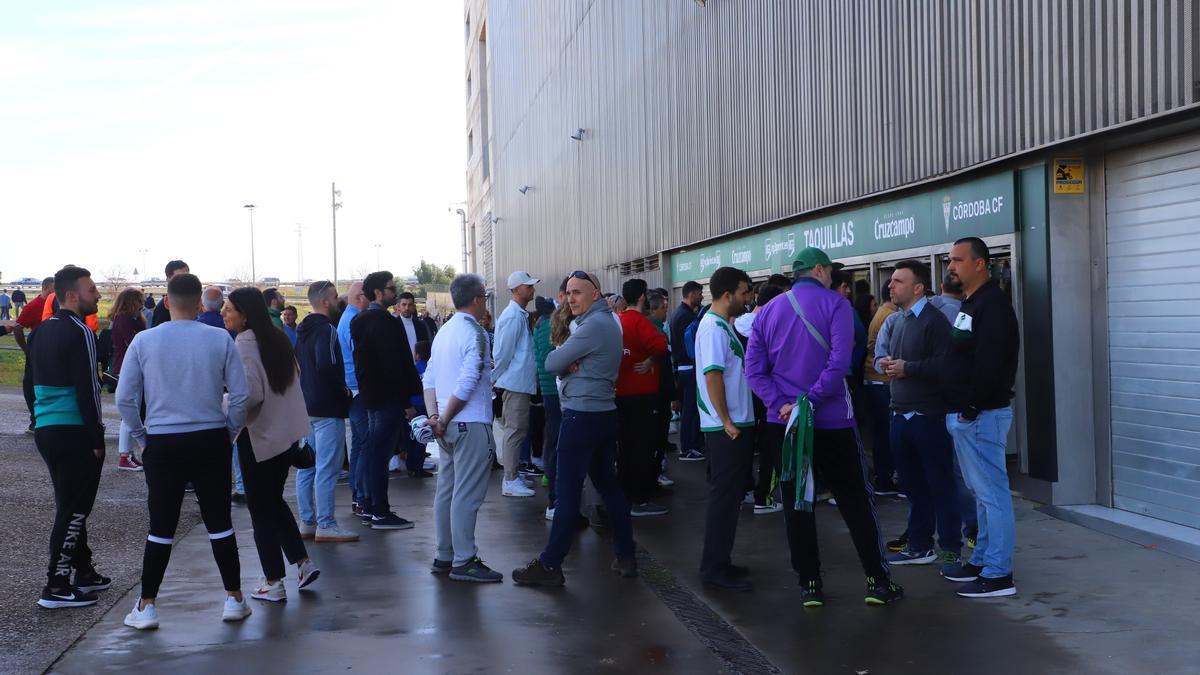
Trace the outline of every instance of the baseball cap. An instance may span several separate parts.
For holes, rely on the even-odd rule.
[[[814,247],[809,247],[802,250],[797,254],[792,267],[792,271],[799,271],[811,269],[819,265],[830,267],[834,266],[827,254],[821,249]]]
[[[541,280],[531,276],[528,272],[522,271],[516,271],[509,275],[507,282],[507,288],[511,290],[519,286],[526,285],[537,285]]]

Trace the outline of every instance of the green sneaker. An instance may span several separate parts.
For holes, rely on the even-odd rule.
[[[549,480],[547,476],[543,475],[540,480],[540,483],[542,487],[549,487]]]

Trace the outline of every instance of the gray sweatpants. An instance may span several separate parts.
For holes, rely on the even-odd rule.
[[[441,451],[438,468],[434,510],[437,549],[436,558],[443,561],[451,560],[454,566],[461,566],[476,556],[475,529],[478,512],[486,496],[495,443],[491,425],[482,423],[465,423],[451,422],[439,444]]]
[[[531,399],[531,395],[507,390],[503,393],[502,418],[494,421],[494,434],[501,444],[499,461],[504,468],[504,481],[517,480],[522,446],[529,432]]]

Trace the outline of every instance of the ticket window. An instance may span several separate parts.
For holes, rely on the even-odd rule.
[[[1014,287],[1014,271],[1011,250],[1010,246],[995,246],[990,249],[989,271],[991,278],[999,284],[1001,288],[1012,302]],[[934,284],[936,291],[940,293],[943,279],[949,268],[949,252],[937,256],[938,268]]]

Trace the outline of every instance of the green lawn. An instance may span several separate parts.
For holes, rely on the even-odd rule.
[[[24,354],[19,350],[0,350],[0,384],[5,385],[21,385],[25,361]]]

